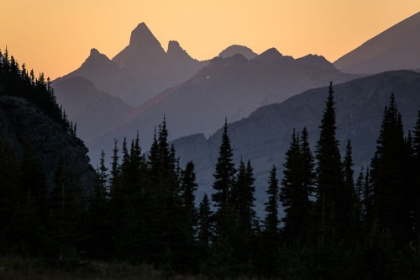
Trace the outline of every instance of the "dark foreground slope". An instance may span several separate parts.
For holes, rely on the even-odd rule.
[[[420,74],[408,71],[394,71],[357,79],[346,83],[334,86],[337,112],[337,136],[341,143],[341,149],[344,150],[348,138],[353,142],[354,160],[356,165],[367,165],[373,155],[381,123],[384,107],[388,104],[391,93],[395,93],[398,107],[402,113],[405,129],[413,129],[420,105]],[[279,104],[273,104],[260,108],[254,112],[249,117],[229,125],[229,134],[234,151],[234,155],[237,163],[241,157],[245,160],[251,160],[259,180],[257,191],[257,202],[265,201],[264,196],[269,170],[274,164],[281,169],[284,161],[285,152],[289,148],[293,127],[300,131],[306,126],[308,130],[311,145],[313,150],[318,137],[320,121],[325,104],[328,90],[324,87],[310,90],[289,99]],[[211,189],[213,169],[217,159],[222,131],[221,129],[207,140],[202,133],[174,140],[175,148],[183,164],[189,160],[194,160],[200,183],[208,186],[207,191]]]
[[[87,154],[88,150],[80,139],[64,132],[62,126],[53,120],[31,103],[24,99],[8,96],[0,96],[0,140],[10,139],[12,148],[16,151],[19,159],[23,158],[24,149],[24,145],[28,145],[34,151],[36,156],[40,161],[47,178],[47,183],[51,187],[59,158],[63,157],[66,163],[66,168],[69,173],[77,182],[80,186],[86,190],[90,190],[94,185],[96,173],[90,164]]]

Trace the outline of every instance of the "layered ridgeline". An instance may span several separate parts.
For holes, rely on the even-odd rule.
[[[63,104],[66,112],[70,119],[78,123],[78,136],[85,141],[100,134],[107,129],[113,126],[123,119],[127,113],[134,108],[124,102],[119,98],[111,95],[105,92],[102,92],[96,89],[92,82],[82,77],[74,77],[54,84],[54,88],[58,103]]]
[[[200,69],[205,66],[208,62],[200,62],[190,57],[186,51],[182,49],[179,43],[175,41],[170,41],[166,52],[158,41],[148,28],[145,23],[141,23],[132,31],[130,39],[129,45],[112,59],[101,53],[96,49],[92,49],[90,55],[82,65],[76,70],[54,81],[56,83],[71,78],[79,76],[83,77],[93,82],[94,86],[99,90],[120,98],[127,103],[133,106],[137,106],[169,87],[174,86],[183,82],[191,77]]]
[[[64,111],[58,105],[49,79],[45,79],[43,73],[36,79],[32,70],[29,74],[23,63],[21,70],[13,57],[9,58],[6,50],[4,55],[0,54],[0,142],[7,143],[16,155],[19,162],[28,156],[40,162],[41,168],[45,174],[47,184],[51,189],[54,184],[54,177],[60,158],[66,163],[66,169],[70,177],[86,191],[92,188],[96,174],[89,162],[88,150],[80,139],[76,137],[77,129],[77,124],[69,121]]]
[[[420,65],[420,12],[412,16],[391,27],[383,32],[367,41],[360,46],[335,61],[334,65],[343,72],[349,73],[372,74],[391,70],[412,69],[417,69]]]
[[[227,116],[229,122],[236,121],[248,116],[253,111],[261,106],[282,101],[289,97],[302,92],[311,88],[323,86],[332,80],[338,83],[348,81],[358,76],[345,74],[339,71],[322,56],[309,55],[298,59],[283,55],[273,48],[249,60],[240,54],[225,58],[219,57],[213,58],[208,66],[202,69],[191,79],[177,86],[164,91],[132,111],[115,127],[94,141],[86,142],[90,149],[92,158],[98,158],[101,149],[108,150],[112,148],[114,139],[122,139],[122,137],[134,138],[138,130],[143,146],[150,146],[156,124],[166,116],[172,139],[195,133],[202,133],[207,136],[215,132]]]
[[[257,179],[257,185],[262,187],[256,189],[257,205],[262,209],[261,202],[265,200],[265,191],[270,170],[273,164],[282,171],[286,150],[289,148],[293,129],[301,132],[303,127],[307,127],[309,134],[309,143],[313,149],[319,134],[319,120],[322,115],[328,91],[326,87],[313,89],[292,97],[282,103],[269,105],[258,109],[248,117],[229,125],[229,136],[231,140],[234,153],[234,159],[238,163],[240,159],[252,161]],[[384,107],[388,104],[390,94],[395,93],[396,99],[404,120],[404,126],[406,130],[413,129],[420,106],[420,73],[405,71],[394,71],[357,79],[352,81],[334,86],[337,117],[337,137],[340,142],[341,153],[344,153],[347,140],[351,140],[353,145],[353,157],[357,168],[361,165],[368,165],[376,147],[376,140],[381,124]],[[199,184],[207,186],[207,193],[211,188],[212,176],[217,158],[223,129],[219,130],[207,140],[204,134],[196,134],[178,139],[173,142],[183,165],[186,161],[191,160],[195,163]]]

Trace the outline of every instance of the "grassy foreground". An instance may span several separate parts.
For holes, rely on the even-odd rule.
[[[184,280],[209,280],[209,278],[204,276],[176,275],[168,276],[148,265],[133,265],[125,263],[110,263],[95,261],[68,263],[64,264],[37,258],[27,258],[4,256],[0,256],[0,279],[3,280],[86,280],[143,280],[161,280],[165,279]],[[242,277],[237,280],[253,280],[250,278]]]

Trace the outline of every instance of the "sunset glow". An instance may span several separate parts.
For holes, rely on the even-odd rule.
[[[37,72],[42,71],[52,78],[64,75],[78,68],[88,56],[91,48],[96,48],[111,59],[128,44],[131,31],[141,22],[145,22],[165,50],[169,40],[177,40],[184,49],[193,57],[200,60],[211,58],[230,45],[235,44],[246,45],[255,52],[260,53],[269,48],[274,47],[284,54],[300,57],[310,53],[323,55],[331,62],[357,47],[365,41],[404,19],[420,11],[420,0],[346,0],[342,1],[322,0],[287,1],[283,0],[265,0],[261,1],[245,0],[217,0],[209,1],[181,0],[177,1],[161,0],[148,1],[134,0],[111,1],[107,0],[74,0],[70,1],[42,0],[36,1],[23,0],[19,1],[6,1],[1,5],[0,20],[0,47],[3,51],[6,46],[17,59],[20,64],[24,63]]]

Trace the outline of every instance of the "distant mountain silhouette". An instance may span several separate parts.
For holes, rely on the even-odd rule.
[[[76,122],[78,126],[78,136],[86,141],[114,125],[126,115],[133,108],[125,103],[121,99],[112,96],[107,93],[97,90],[91,81],[81,77],[74,77],[55,84],[54,85],[55,92],[58,103],[63,105],[66,113],[72,121]]]
[[[253,112],[250,116],[239,121],[229,124],[228,130],[233,150],[235,161],[239,162],[240,158],[251,161],[258,179],[256,196],[258,202],[266,202],[265,193],[270,169],[274,165],[282,171],[286,152],[290,145],[292,130],[300,131],[306,126],[308,130],[310,143],[314,152],[315,144],[319,137],[319,127],[328,93],[327,86],[310,90],[290,98],[279,104],[274,104],[262,107]],[[420,108],[420,73],[402,70],[383,73],[372,76],[356,79],[349,82],[334,86],[337,118],[337,137],[341,144],[341,150],[344,154],[346,143],[348,139],[352,141],[356,175],[359,171],[360,165],[367,166],[373,156],[385,106],[389,104],[390,93],[395,93],[398,109],[401,111],[405,130],[413,130],[417,117],[417,112]],[[211,192],[211,184],[213,180],[214,167],[217,161],[222,132],[221,128],[207,140],[204,134],[195,134],[172,141],[181,160],[181,166],[185,166],[187,161],[193,160],[195,165],[199,182],[208,188],[202,188],[202,192]],[[219,127],[223,127],[223,121],[219,119]],[[283,173],[279,172],[280,178]]]
[[[129,113],[126,118],[115,127],[94,141],[87,142],[92,152],[92,158],[99,149],[111,149],[114,138],[133,137],[138,130],[144,148],[149,148],[155,126],[163,120],[164,114],[166,117],[171,139],[195,133],[203,133],[207,136],[213,133],[219,128],[225,117],[230,121],[236,121],[246,117],[257,108],[272,103],[281,102],[287,98],[311,88],[323,86],[332,80],[337,82],[344,82],[355,78],[355,75],[343,74],[332,66],[326,67],[327,62],[324,58],[310,56],[296,60],[288,56],[284,56],[275,49],[270,49],[249,61],[243,55],[239,54],[224,59],[220,57],[213,58],[208,66],[202,69],[191,79],[175,87],[165,90]]]
[[[218,56],[224,58],[230,57],[236,54],[240,54],[242,55],[249,60],[250,60],[259,55],[255,53],[251,50],[251,49],[245,46],[237,45],[234,45],[230,46],[221,52],[220,52]]]
[[[96,49],[92,49],[90,55],[81,66],[81,67],[65,76],[57,79],[55,83],[71,78],[79,76],[83,77],[93,82],[94,86],[101,91],[107,92],[114,96],[119,97],[127,103],[136,106],[141,104],[157,94],[170,87],[181,83],[192,77],[197,71],[208,64],[206,61],[200,62],[190,57],[186,51],[181,48],[178,42],[170,40],[167,53],[148,28],[145,23],[141,23],[132,31],[129,44],[126,48],[119,53],[111,60],[104,55],[99,53]]]
[[[335,67],[345,73],[351,73],[372,74],[391,70],[408,69],[416,69],[420,67],[420,12],[395,25],[369,40],[354,50],[345,55],[333,63]]]

